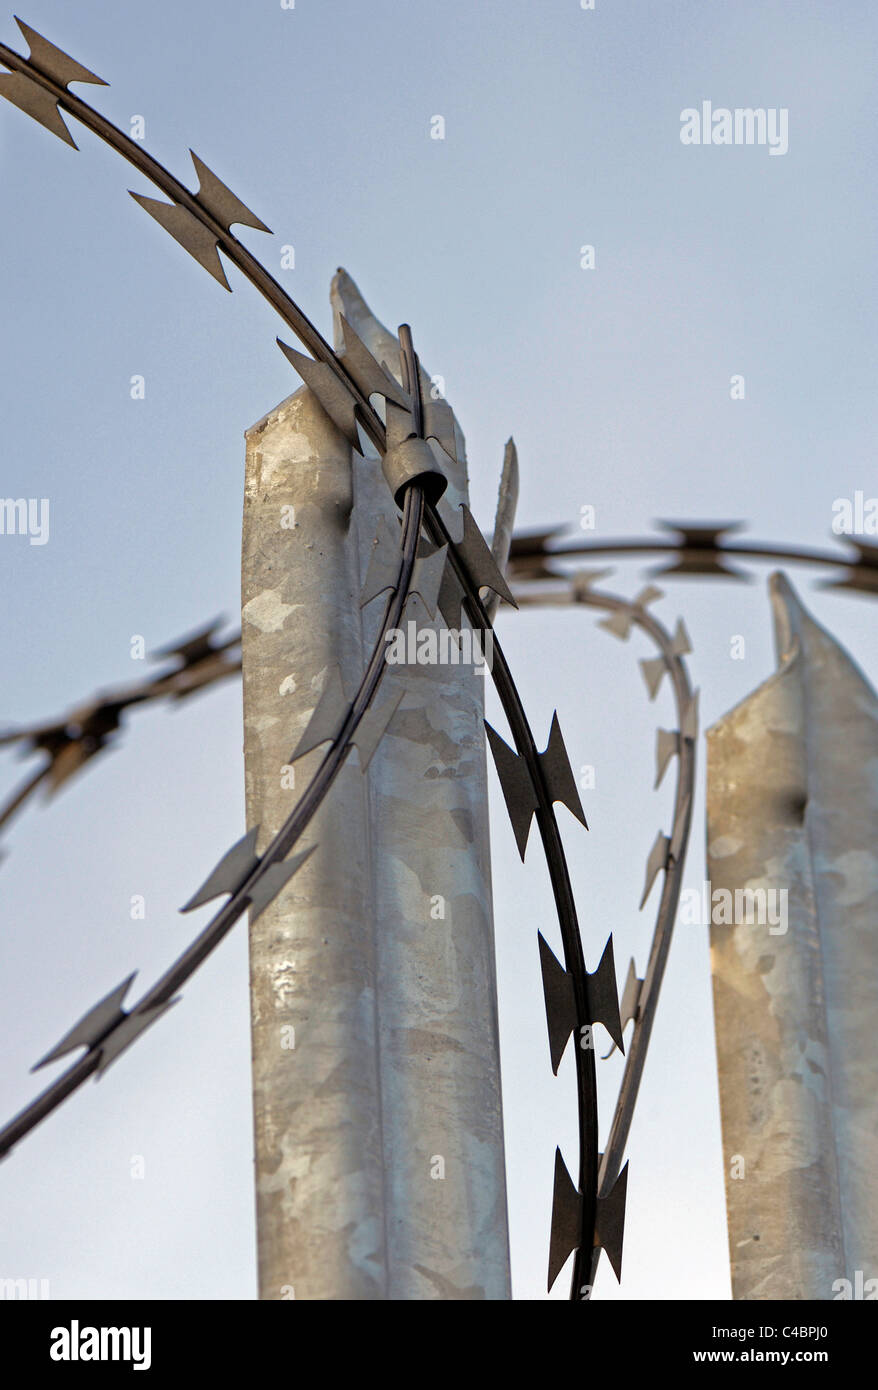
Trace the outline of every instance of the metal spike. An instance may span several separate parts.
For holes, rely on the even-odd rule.
[[[591,1023],[602,1023],[620,1051],[624,1052],[624,1045],[615,970],[612,934],[608,939],[596,972],[587,975],[588,1003]]]
[[[571,593],[574,601],[580,600],[583,596],[587,596],[596,583],[612,575],[615,570],[611,567],[601,569],[577,571],[571,578]],[[526,570],[522,570],[522,578],[542,577],[538,574],[530,575]],[[514,546],[510,553],[514,558]],[[523,566],[524,562],[519,560],[519,565]],[[557,533],[546,533],[550,536]],[[551,575],[551,570],[546,572]]]
[[[556,1075],[569,1038],[577,1023],[574,989],[571,977],[558,960],[539,931],[538,940],[549,1040],[552,1071]]]
[[[390,398],[386,398],[385,407],[386,443],[388,453],[415,435],[412,419],[411,407],[399,405]]]
[[[848,545],[853,547],[857,556],[856,562],[845,570],[843,578],[823,582],[818,586],[822,589],[845,589],[872,594],[878,593],[878,546],[846,536],[845,540]]]
[[[361,772],[365,773],[379,743],[402,700],[405,692],[401,691],[386,700],[380,707],[371,706],[360,721],[352,741],[358,749]]]
[[[455,548],[473,584],[477,589],[488,588],[513,607],[519,607],[502,573],[498,567],[491,550],[468,507],[463,504],[459,509],[463,518],[463,531],[461,539],[455,542]],[[443,520],[452,521],[451,509],[448,505],[443,509],[440,503],[440,515],[444,510]]]
[[[220,617],[173,643],[150,652],[150,658],[155,660],[178,656],[182,663],[181,669],[194,664],[214,652],[214,647],[211,639],[224,623],[224,619]]]
[[[599,620],[597,625],[604,630],[624,641],[629,638],[634,616],[629,608],[619,608],[606,618]]]
[[[277,339],[278,345],[306,385],[313,393],[326,413],[356,451],[361,451],[356,421],[356,399],[327,363],[316,361],[299,352]]]
[[[53,756],[51,765],[47,778],[47,796],[52,797],[70,777],[79,771],[81,767],[104,748],[106,740],[88,736],[89,737],[72,739]]]
[[[670,840],[663,832],[659,832],[651,850],[647,861],[645,887],[639,906],[639,911],[643,908],[648,898],[657,874],[663,869],[667,869]]]
[[[108,84],[38,33],[16,16],[16,22],[29,46],[28,62],[60,85],[66,87],[73,81],[104,85]]]
[[[16,72],[9,74],[0,74],[0,96],[5,98],[76,150],[78,147],[61,115],[55,96],[23,73]]]
[[[581,1197],[569,1174],[560,1151],[556,1146],[551,1231],[547,1291],[551,1289],[569,1255],[580,1246]]]
[[[199,182],[199,187],[196,198],[206,211],[228,231],[233,223],[244,225],[271,234],[269,229],[204,163],[190,148],[190,153]]]
[[[431,618],[435,616],[442,587],[448,555],[448,547],[445,545],[434,550],[430,553],[422,555],[416,560],[410,588],[410,594],[417,593]]]
[[[332,666],[328,670],[321,695],[305,729],[289,759],[291,764],[326,741],[333,741],[339,732],[350,709],[350,701],[346,693],[339,666]]]
[[[667,669],[664,657],[660,656],[656,658],[641,659],[639,663],[648,689],[650,701],[656,698],[663,676]]]
[[[650,604],[664,597],[664,591],[652,585],[648,585],[637,594],[632,601],[632,607],[643,611]]]
[[[226,892],[234,894],[260,861],[256,851],[256,847],[260,826],[251,829],[227,851],[202,885],[179,911],[189,912]]]
[[[521,859],[524,861],[531,820],[538,805],[538,799],[524,758],[512,750],[490,725],[485,721],[486,731]]]
[[[448,456],[455,462],[459,462],[458,456],[454,415],[449,403],[443,399],[432,400],[428,395],[422,402],[423,438],[434,439]]]
[[[689,701],[683,716],[681,733],[683,737],[696,740],[698,736],[698,711],[699,691],[696,690]]]
[[[226,278],[219,255],[217,237],[187,209],[175,203],[166,203],[129,190],[131,197],[152,217],[201,265],[227,290],[231,289]]]
[[[448,628],[453,631],[460,631],[462,623],[464,591],[452,565],[448,564],[445,569],[437,600],[437,605]]]
[[[724,563],[722,542],[724,537],[740,529],[744,523],[738,522],[693,526],[688,524],[660,521],[656,524],[673,535],[678,553],[671,563],[652,571],[652,575],[681,574],[710,575],[749,580],[751,576]]]
[[[693,553],[685,553],[671,564],[653,568],[648,572],[654,577],[677,576],[706,576],[750,583],[753,577],[745,571],[723,563],[721,550],[714,557],[707,551],[703,552],[697,551]]]
[[[515,515],[519,493],[519,471],[517,450],[514,440],[511,436],[505,446],[491,545],[491,553],[501,574],[506,573]],[[485,606],[490,622],[494,622],[499,604],[499,595],[493,592],[486,599]]]
[[[671,842],[669,848],[669,854],[671,859],[678,862],[684,843],[687,815],[691,797],[687,794],[681,807],[680,813],[676,821]]]
[[[628,1023],[636,1019],[639,1006],[640,992],[644,981],[637,977],[635,965],[633,957],[630,962],[619,1008],[621,1030],[623,1034]],[[608,1053],[604,1054],[603,1060],[609,1059],[617,1049],[617,1045],[614,1041]]]
[[[644,980],[638,977],[634,960],[632,956],[629,966],[620,1006],[620,1018],[623,1031],[627,1024],[636,1020],[639,1007],[640,995]]]
[[[345,317],[340,314],[339,318],[343,337],[345,366],[367,399],[374,394],[379,394],[407,411],[411,411],[411,399],[385,366],[376,360]]]
[[[400,542],[399,531],[395,535],[383,517],[379,520],[378,533],[374,541],[361,594],[360,607],[364,606],[381,593],[396,586],[400,568]]]
[[[663,597],[663,591],[651,585],[641,590],[629,604],[617,609],[608,617],[599,622],[598,626],[623,640],[627,640],[630,634],[631,628],[638,614],[642,614],[647,605]]]
[[[662,781],[671,757],[680,752],[680,735],[678,731],[669,731],[659,728],[657,732],[656,751],[656,777],[653,789],[658,789]]]
[[[621,1276],[628,1170],[627,1161],[613,1187],[605,1198],[598,1198],[597,1203],[594,1243],[595,1248],[604,1249],[619,1282]]]
[[[744,528],[745,523],[741,521],[695,524],[673,522],[659,519],[655,524],[661,529],[672,534],[677,540],[681,549],[714,551],[722,539]]]
[[[560,802],[565,805],[587,830],[588,828],[575,778],[571,768],[558,721],[557,711],[553,716],[547,748],[539,757],[551,802]]]
[[[259,878],[248,896],[250,904],[250,919],[251,925],[272,901],[284,888],[291,878],[314,851],[316,845],[295,855],[292,859],[271,864]]]
[[[672,642],[672,650],[675,656],[681,656],[692,652],[691,642],[686,628],[682,618],[678,618]]]
[[[96,1080],[100,1077],[127,1047],[162,1015],[180,1001],[178,996],[164,1003],[141,1010],[134,1011],[125,1015],[123,1021],[100,1043],[100,1056],[96,1070]]]
[[[238,674],[241,670],[241,658],[229,658],[225,652],[217,652],[183,666],[166,677],[157,686],[151,688],[153,695],[157,695],[166,688],[171,697],[177,702],[187,699],[204,687],[230,675]]]
[[[137,972],[133,972],[118,986],[112,990],[77,1022],[53,1049],[31,1068],[32,1073],[81,1046],[91,1048],[117,1023],[125,1017],[122,1002]]]

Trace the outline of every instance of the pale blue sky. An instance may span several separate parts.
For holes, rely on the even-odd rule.
[[[475,515],[489,527],[505,438],[514,433],[522,462],[520,525],[576,524],[583,503],[596,506],[598,535],[643,534],[655,517],[748,518],[756,538],[828,544],[835,498],[875,493],[875,7],[864,3],[598,3],[590,13],[573,0],[329,3],[110,3],[34,0],[22,18],[113,85],[77,90],[123,128],[142,114],[149,151],[190,184],[190,145],[275,231],[240,234],[328,335],[328,281],[343,263],[387,324],[410,321],[424,364],[441,374],[467,437]],[[134,632],[156,647],[220,611],[237,620],[244,430],[298,385],[274,343],[278,320],[231,268],[229,297],[126,196],[155,189],[73,122],[78,155],[7,103],[0,103],[3,495],[50,498],[51,542],[2,537],[4,687],[0,723],[30,722],[142,671],[127,656]],[[103,1080],[69,1101],[0,1167],[1,1276],[49,1278],[53,1297],[251,1298],[255,1292],[245,928],[242,924],[188,987],[182,1003]],[[2,870],[0,1113],[4,1119],[35,1093],[28,1069],[87,1007],[137,966],[144,986],[183,948],[192,927],[176,910],[244,826],[239,688],[232,684],[178,710],[134,713],[122,747],[12,829]],[[613,930],[618,961],[644,964],[653,918],[636,912],[646,854],[671,809],[671,780],[652,794],[653,728],[674,718],[667,689],[651,707],[635,665],[647,643],[616,644],[584,612],[502,616],[499,629],[540,739],[556,705],[574,763],[596,765],[597,789],[584,794],[590,834],[565,823],[590,965]],[[624,1286],[603,1266],[595,1297],[729,1296],[706,932],[679,928],[632,1139]],[[534,850],[521,869],[503,808],[494,797],[495,901],[515,1295],[543,1297],[554,1143],[576,1159],[572,1073],[550,1077],[535,939],[549,912],[545,869]],[[667,582],[662,617],[684,613],[696,649],[690,665],[707,725],[770,673],[773,651],[763,567],[750,587]],[[708,99],[716,106],[787,107],[790,151],[680,145],[680,111]],[[873,611],[865,599],[821,594],[805,571],[791,572],[805,600],[877,678]],[[697,805],[686,884],[703,879],[703,805]],[[600,1069],[605,1119],[614,1099],[615,1061]],[[639,588],[639,571],[620,565],[613,582],[627,596]],[[2,41],[23,48],[11,12],[0,20]],[[131,894],[147,896],[146,922],[128,919]],[[747,400],[730,401],[729,378],[744,374]],[[732,635],[747,637],[747,660],[729,659]],[[295,245],[296,270],[279,271],[282,245]],[[130,400],[131,375],[146,377],[146,399]],[[433,115],[446,117],[446,140],[428,138]],[[582,244],[596,246],[596,269],[580,269]],[[11,786],[23,770],[7,755],[1,772]],[[129,1177],[133,1154],[145,1157],[144,1180]]]

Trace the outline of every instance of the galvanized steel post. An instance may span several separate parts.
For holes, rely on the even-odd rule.
[[[250,940],[260,1297],[271,1299],[506,1299],[510,1294],[483,726],[483,677],[464,664],[405,664],[390,668],[383,687],[405,695],[364,776],[353,753],[303,840],[319,847],[286,889],[251,926]],[[242,580],[247,826],[261,825],[260,846],[276,829],[306,785],[319,753],[287,761],[335,665],[354,689],[377,633],[381,604],[360,607],[361,583],[381,520],[396,532],[398,514],[374,450],[358,458],[307,389],[302,388],[248,432]],[[397,340],[373,318],[349,277],[339,271],[332,300],[374,355],[398,372]],[[465,470],[444,459],[452,507],[467,499]],[[411,599],[405,618],[430,626],[419,599]]]
[[[829,634],[810,618],[782,574],[771,579],[780,670],[708,731],[708,867],[712,895],[711,946],[733,1293],[736,1299],[824,1300],[862,1296],[866,1287],[878,1292],[878,1073],[873,1045],[878,994],[878,776],[878,699],[861,672]]]

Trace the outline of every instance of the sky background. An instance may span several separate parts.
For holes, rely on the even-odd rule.
[[[595,539],[648,533],[655,518],[744,519],[757,540],[829,544],[835,498],[875,495],[875,92],[878,16],[870,3],[676,3],[483,0],[257,3],[32,0],[23,19],[113,85],[74,89],[122,128],[143,115],[147,149],[191,187],[190,146],[275,232],[236,231],[328,336],[330,276],[344,264],[385,323],[411,322],[423,364],[440,374],[467,438],[474,514],[490,528],[504,442],[513,433],[521,463],[520,527],[577,526],[583,504],[596,507]],[[156,190],[72,120],[78,155],[14,107],[0,102],[3,496],[50,498],[50,543],[0,536],[3,726],[60,714],[97,689],[143,676],[128,652],[135,633],[155,649],[219,613],[238,623],[244,431],[300,384],[274,344],[279,321],[231,266],[229,297],[125,193]],[[0,1277],[48,1278],[52,1297],[254,1298],[255,1280],[246,934],[242,923],[188,985],[181,1003],[100,1082],[83,1088],[0,1165]],[[233,681],[181,707],[134,711],[121,744],[45,807],[31,805],[7,835],[0,907],[0,1118],[10,1118],[38,1089],[29,1069],[87,1008],[136,967],[145,988],[189,942],[194,924],[176,911],[244,827],[240,686]],[[674,777],[652,793],[654,729],[675,720],[668,683],[650,706],[636,659],[654,654],[643,636],[619,644],[585,611],[503,613],[497,625],[539,743],[557,707],[573,765],[594,764],[597,786],[584,794],[588,836],[560,810],[591,968],[613,930],[621,979],[632,953],[643,971],[659,892],[638,916],[645,860],[658,828],[669,829]],[[675,938],[631,1140],[623,1286],[602,1261],[595,1298],[727,1298],[730,1294],[706,928],[680,925]],[[554,1144],[576,1163],[572,1059],[551,1078],[535,937],[552,922],[545,867],[535,847],[522,868],[492,772],[495,908],[514,1296],[544,1298]],[[748,586],[668,580],[656,613],[670,625],[685,614],[704,728],[748,694],[775,665],[764,565]],[[709,99],[715,106],[788,107],[790,149],[682,146],[679,112]],[[820,592],[817,572],[790,571],[807,605],[878,679],[873,610],[866,598]],[[685,887],[700,888],[704,875],[704,741]],[[605,1127],[622,1067],[617,1058],[598,1069]],[[640,587],[643,567],[621,564],[609,585],[629,597]],[[10,11],[0,22],[2,41],[25,51]],[[6,752],[0,774],[10,789],[26,770]],[[131,895],[146,896],[146,920],[129,919]],[[731,375],[745,376],[746,400],[730,400]],[[295,270],[280,270],[282,246],[295,246]],[[446,119],[445,141],[429,138],[435,114]],[[580,268],[582,245],[595,246],[595,269]],[[130,399],[132,375],[145,377],[145,399]],[[736,635],[745,637],[746,659],[730,658]]]

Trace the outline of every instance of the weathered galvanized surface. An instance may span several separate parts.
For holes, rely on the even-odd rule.
[[[353,754],[305,836],[319,847],[283,895],[250,926],[260,1297],[400,1299],[507,1298],[509,1279],[480,677],[455,666],[389,667],[382,690],[407,692],[364,777]],[[355,689],[379,625],[382,600],[359,610],[360,585],[381,516],[398,532],[397,514],[377,459],[357,457],[304,388],[248,432],[243,575],[243,643],[248,825],[262,823],[261,843],[279,825],[322,757],[319,749],[296,762],[294,790],[282,786],[282,769],[312,712],[331,664],[340,662],[347,687]],[[374,353],[398,371],[397,341],[372,318],[351,280],[339,272],[332,299]],[[464,500],[466,481],[461,468],[449,487],[452,503]],[[283,506],[295,507],[295,529],[281,526]],[[413,598],[404,616],[425,621],[424,611]]]
[[[804,610],[787,580],[779,574],[771,578],[779,671],[708,731],[708,871],[714,898],[711,931],[715,1013],[733,1289],[735,1299],[831,1299],[850,1296],[878,1274],[878,1072],[873,1043],[878,1007],[878,698],[852,660]],[[787,900],[756,899],[747,925],[748,903],[738,903],[736,925],[717,920],[727,910],[716,890],[787,891]]]
[[[382,1157],[374,991],[375,968],[365,786],[354,756],[341,773],[303,840],[319,847],[285,892],[250,926],[250,952],[259,1282],[261,1298],[382,1298],[386,1284]],[[321,758],[319,750],[296,763],[293,787],[288,761],[334,662],[354,688],[363,668],[357,557],[349,539],[352,493],[350,448],[309,392],[302,388],[247,433],[242,597],[247,826],[261,825],[260,850],[285,819]]]
[[[383,1128],[386,1182],[388,1297],[395,1299],[504,1299],[510,1296],[483,712],[485,677],[456,665],[409,665],[393,668],[393,689],[405,688],[404,707],[398,712],[368,774],[373,852]],[[373,354],[398,373],[397,340],[373,317],[350,278],[341,270],[333,281],[332,300]],[[362,555],[372,546],[376,518],[397,516],[375,456],[356,463],[354,516]],[[466,472],[442,455],[452,509],[467,501]],[[377,602],[364,610],[366,646],[373,640],[382,607]],[[405,614],[429,625],[422,604],[413,599]],[[462,436],[457,428],[459,457],[464,458]]]

